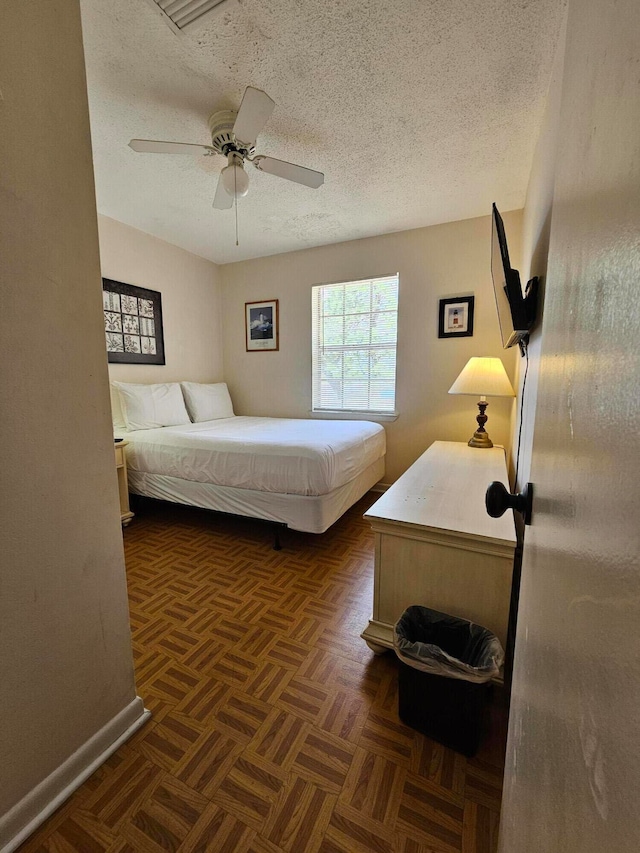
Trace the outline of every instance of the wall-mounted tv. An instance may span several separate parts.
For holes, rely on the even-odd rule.
[[[494,202],[492,209],[492,234],[491,271],[503,345],[505,349],[525,341],[535,321],[538,277],[529,280],[524,297],[521,289],[519,272],[511,268],[503,221]]]

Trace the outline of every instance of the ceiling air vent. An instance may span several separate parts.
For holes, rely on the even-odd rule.
[[[179,33],[186,27],[206,15],[226,0],[147,0],[161,15],[163,19],[174,32]]]

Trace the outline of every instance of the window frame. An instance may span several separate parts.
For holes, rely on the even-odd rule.
[[[312,315],[311,344],[312,370],[311,383],[311,415],[350,418],[356,415],[362,418],[378,420],[394,420],[398,417],[397,404],[397,375],[398,327],[400,292],[400,272],[370,276],[352,280],[346,280],[313,284],[311,288],[311,309]],[[319,405],[318,383],[323,380],[317,363],[325,348],[322,343],[319,325],[326,316],[319,310],[324,288],[372,283],[386,279],[395,279],[395,323],[393,389],[393,408],[384,409],[341,407],[323,407]],[[344,344],[327,347],[343,354],[354,347],[371,352],[377,349],[390,349],[390,343],[377,345],[367,344],[356,344],[349,346]],[[373,328],[370,317],[387,312],[370,310],[361,314],[369,317],[369,331]],[[371,376],[366,379],[369,402],[371,390]],[[343,312],[334,316],[349,317],[343,307]]]

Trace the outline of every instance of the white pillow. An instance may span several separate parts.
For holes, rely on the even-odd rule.
[[[217,419],[233,417],[234,415],[232,403],[226,383],[206,384],[187,382],[182,382],[181,385],[185,400],[191,419],[194,423]]]
[[[124,418],[128,431],[148,429],[185,424],[190,422],[185,406],[179,383],[150,384],[150,385],[113,382],[119,393]]]
[[[119,433],[128,430],[125,422],[118,390],[115,386],[114,382],[110,382],[110,399],[112,415],[112,420],[114,433]]]

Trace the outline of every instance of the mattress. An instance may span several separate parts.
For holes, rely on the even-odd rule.
[[[121,433],[129,443],[127,447],[127,463],[130,473],[146,473],[219,486],[226,486],[263,492],[310,496],[327,494],[351,481],[385,454],[385,433],[381,426],[372,422],[288,419],[236,416],[212,421]]]

